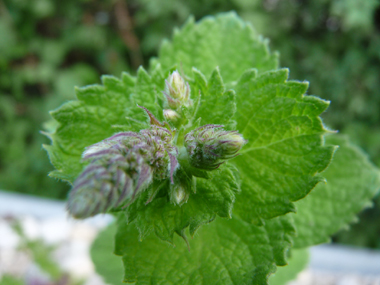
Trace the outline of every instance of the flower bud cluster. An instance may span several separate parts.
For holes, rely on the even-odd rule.
[[[185,147],[190,159],[190,163],[192,166],[206,170],[212,170],[216,169],[227,160],[237,156],[239,151],[246,142],[242,136],[238,131],[224,131],[222,125],[205,125],[192,131],[185,136]]]
[[[69,195],[68,208],[70,214],[76,218],[86,218],[126,204],[133,201],[143,191],[149,186],[154,179],[160,180],[170,178],[173,182],[173,174],[178,164],[176,158],[177,149],[171,145],[172,136],[171,132],[164,128],[153,125],[150,129],[143,130],[138,133],[130,132],[119,133],[87,148],[83,155],[83,161],[90,162],[74,183],[73,187]]]
[[[180,154],[173,142],[174,135],[169,126],[158,121],[146,108],[142,107],[147,113],[150,119],[151,128],[142,130],[138,133],[134,132],[124,132],[118,133],[100,142],[86,148],[82,156],[84,162],[89,162],[76,180],[70,193],[67,207],[70,214],[76,218],[85,218],[114,209],[127,206],[131,203],[145,190],[150,186],[147,203],[151,202],[160,189],[154,186],[156,182],[165,184],[165,179],[171,180],[167,190],[168,197],[172,203],[179,206],[186,203],[191,193],[195,192],[192,168],[197,168],[205,170],[215,170],[228,159],[235,157],[245,142],[242,136],[236,131],[224,131],[222,125],[206,125],[193,130],[184,136],[184,147]],[[181,78],[172,77],[172,85],[178,90],[182,89],[186,92],[186,87]],[[166,111],[166,116],[177,116]],[[177,98],[181,98],[179,93],[173,93]],[[182,162],[179,166],[178,158]]]

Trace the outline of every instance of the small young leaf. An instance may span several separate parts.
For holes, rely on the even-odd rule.
[[[127,216],[125,223],[130,222],[134,222],[139,230],[141,240],[153,231],[162,239],[172,243],[174,233],[181,235],[185,228],[189,227],[191,236],[193,236],[197,229],[202,225],[210,222],[215,219],[216,215],[231,218],[233,204],[235,200],[235,194],[239,189],[239,185],[236,180],[235,175],[236,169],[231,165],[226,164],[218,170],[211,172],[209,179],[197,178],[195,186],[196,192],[191,194],[189,200],[181,206],[173,205],[168,199],[168,197],[158,197],[146,205],[149,195],[149,191],[144,192],[137,201],[129,206],[126,210]],[[164,187],[165,192],[168,186]]]
[[[371,205],[370,200],[377,193],[380,188],[380,170],[370,162],[365,154],[359,149],[348,142],[347,138],[335,135],[326,137],[327,143],[341,145],[334,156],[333,162],[322,175],[327,179],[327,183],[320,184],[304,199],[297,202],[297,213],[293,215],[298,234],[294,241],[294,246],[298,248],[310,246],[329,241],[330,236],[353,221],[360,210]]]
[[[215,221],[199,230],[195,239],[189,241],[190,249],[176,237],[174,240],[176,248],[160,240],[154,235],[149,235],[142,242],[138,241],[139,231],[132,225],[126,226],[124,220],[120,219],[115,244],[115,254],[122,256],[125,270],[124,282],[136,282],[136,285],[145,284],[174,284],[189,285],[206,284],[210,285],[214,284],[223,285],[267,284],[268,275],[275,271],[275,265],[285,265],[284,257],[291,243],[290,240],[295,231],[286,217],[269,220],[264,227],[258,227],[235,218],[228,220],[219,218]]]
[[[335,148],[331,146],[323,146],[322,136],[326,131],[318,114],[328,106],[328,102],[312,97],[304,96],[308,85],[306,83],[287,81],[288,73],[286,69],[264,73],[257,77],[255,72],[248,70],[236,85],[236,94],[237,110],[236,115],[237,129],[248,142],[241,151],[241,155],[231,161],[239,170],[242,179],[241,194],[236,201],[234,212],[246,221],[261,224],[264,219],[269,219],[295,210],[293,202],[305,197],[323,178],[318,174],[326,168],[330,161]]]

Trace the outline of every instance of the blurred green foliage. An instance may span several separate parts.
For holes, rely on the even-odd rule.
[[[47,111],[57,107],[65,101],[74,99],[74,85],[80,86],[99,82],[99,76],[104,73],[119,73],[123,70],[128,70],[128,65],[123,57],[126,52],[123,42],[112,27],[106,25],[108,13],[98,15],[103,9],[111,9],[111,3],[104,2],[100,3],[88,1],[17,0],[0,3],[0,122],[1,129],[0,144],[0,189],[4,189],[56,198],[65,198],[69,186],[46,176],[52,167],[40,144],[49,142],[38,132],[43,129],[42,123],[50,119]]]
[[[12,275],[8,274],[4,274],[2,277],[1,281],[1,285],[23,285],[26,283],[21,278],[13,277]]]
[[[17,250],[18,254],[22,253],[27,255],[31,262],[37,269],[33,272],[24,276],[20,276],[20,274],[10,273],[6,273],[0,277],[0,285],[38,284],[43,285],[43,284],[56,285],[84,285],[83,281],[77,278],[70,276],[66,271],[62,269],[54,259],[53,254],[56,247],[48,244],[40,239],[31,239],[26,236],[23,228],[19,220],[13,219],[11,220],[11,225],[14,231],[20,239]]]
[[[367,151],[374,162],[380,167],[380,4],[378,0],[323,0],[317,1],[295,0],[154,0],[82,0],[78,1],[26,0],[11,0],[0,5],[0,188],[59,198],[64,198],[69,187],[45,176],[52,169],[45,154],[41,149],[41,143],[47,143],[46,139],[38,133],[48,119],[47,111],[74,97],[73,86],[97,83],[101,74],[113,74],[118,76],[122,70],[133,72],[140,64],[147,65],[150,57],[155,55],[162,39],[170,37],[173,27],[182,25],[191,13],[196,19],[224,11],[235,10],[244,19],[251,22],[260,33],[272,40],[271,46],[281,53],[281,66],[290,67],[292,79],[311,81],[309,93],[332,101],[331,106],[324,116],[325,123],[332,128],[350,135],[351,139]],[[376,207],[365,211],[360,224],[354,227],[370,229],[368,236],[355,236],[354,231],[342,233],[334,239],[361,245],[380,247],[380,221],[373,216],[380,216],[380,197]]]

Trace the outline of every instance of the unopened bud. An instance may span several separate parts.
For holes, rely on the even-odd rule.
[[[167,121],[174,122],[178,121],[179,118],[180,120],[180,116],[176,111],[169,109],[165,109],[164,112],[164,116]]]
[[[246,142],[242,136],[238,131],[227,131],[223,130],[221,125],[206,125],[188,133],[185,137],[185,146],[190,159],[191,166],[207,170],[213,170],[219,167],[224,162],[227,160],[237,156],[239,151]]]
[[[227,159],[233,157],[235,157],[237,153],[242,147],[246,142],[242,136],[243,135],[239,134],[236,130],[231,132],[224,132],[226,133],[220,135],[218,143],[219,143],[220,155],[223,156],[223,159]]]
[[[174,71],[168,78],[166,81],[166,85],[164,93],[167,99],[169,107],[176,110],[179,106],[183,105],[187,107],[192,104],[192,100],[190,100],[190,87],[188,83],[182,78],[178,71]]]
[[[184,188],[181,186],[179,186],[174,189],[173,188],[172,195],[172,201],[176,203],[174,204],[180,205],[188,199],[185,198],[189,196],[188,195]]]
[[[173,204],[181,206],[182,204],[186,203],[189,197],[191,191],[189,185],[188,186],[185,182],[184,184],[180,182],[176,181],[178,182],[174,184],[171,184],[170,189],[170,199]]]
[[[172,98],[177,99],[181,99],[185,98],[189,96],[189,86],[187,82],[182,78],[178,71],[174,71],[168,78],[166,82],[166,91]]]

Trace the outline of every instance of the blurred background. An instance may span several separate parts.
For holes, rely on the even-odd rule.
[[[50,141],[38,132],[49,127],[46,123],[49,119],[48,111],[56,108],[65,101],[75,99],[73,86],[81,86],[100,82],[100,74],[110,74],[119,76],[122,71],[134,73],[139,65],[147,66],[150,57],[155,56],[162,39],[171,37],[173,28],[181,26],[191,14],[197,19],[220,12],[234,10],[244,19],[251,22],[257,31],[271,40],[271,49],[281,53],[281,66],[291,68],[290,78],[310,81],[309,93],[332,101],[331,107],[323,117],[329,127],[350,135],[352,141],[359,145],[367,152],[374,163],[380,166],[380,2],[376,0],[321,0],[317,1],[299,0],[136,0],[68,0],[64,1],[42,0],[0,0],[0,189],[58,199],[65,199],[69,186],[46,176],[53,169],[41,145]],[[361,212],[360,223],[352,226],[351,230],[342,232],[334,237],[335,242],[357,245],[372,248],[380,248],[380,198],[374,198],[375,207]]]

